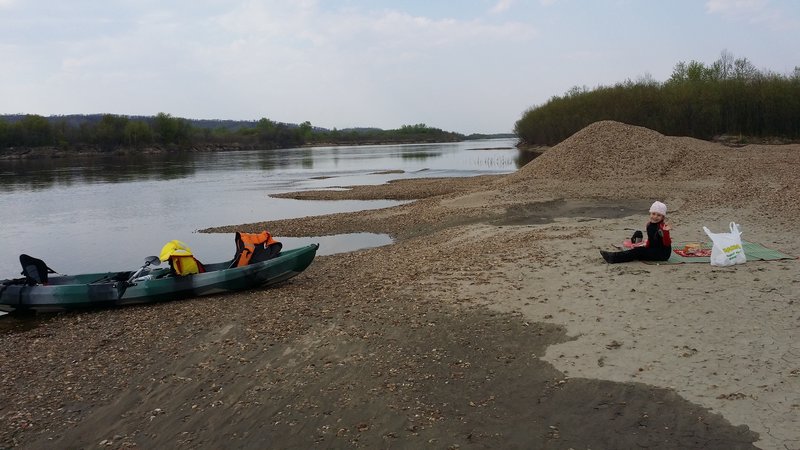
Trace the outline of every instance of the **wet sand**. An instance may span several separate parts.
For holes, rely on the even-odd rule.
[[[0,334],[0,445],[27,448],[175,448],[271,447],[456,448],[800,448],[800,348],[797,339],[799,261],[753,262],[731,268],[692,265],[605,264],[598,254],[645,224],[647,207],[655,198],[668,203],[676,241],[703,241],[702,225],[720,231],[733,219],[742,224],[744,238],[799,255],[797,189],[792,168],[800,159],[799,146],[751,146],[735,149],[684,138],[665,137],[644,129],[605,121],[587,128],[512,175],[463,179],[403,181],[381,186],[295,194],[303,198],[419,198],[414,202],[383,210],[220,227],[209,232],[270,230],[277,236],[308,236],[350,232],[389,232],[397,241],[389,246],[318,258],[303,274],[275,288],[159,305],[12,320],[36,326]],[[649,156],[652,148],[661,152],[642,166],[646,173],[624,171],[622,161]]]

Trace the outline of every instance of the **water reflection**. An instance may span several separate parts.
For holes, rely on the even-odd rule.
[[[440,156],[440,153],[422,152],[415,152],[411,153],[404,153],[400,154],[401,158],[405,160],[418,160],[423,161],[430,158],[434,158]]]
[[[132,156],[107,156],[70,158],[16,160],[8,160],[0,161],[0,186],[14,190],[26,189],[39,190],[48,189],[54,186],[67,186],[84,183],[92,184],[114,182],[157,180],[165,180],[192,176],[195,172],[194,158],[184,153]]]
[[[263,171],[273,172],[288,168],[297,167],[307,170],[314,170],[314,155],[310,149],[293,149],[290,153],[285,150],[275,151],[271,150],[231,152],[183,152],[164,154],[160,153],[136,155],[107,155],[91,157],[54,158],[11,160],[0,160],[0,188],[12,190],[38,190],[47,189],[57,186],[69,186],[76,184],[120,183],[121,182],[191,178],[200,171],[227,171],[259,169]]]
[[[532,151],[524,150],[517,150],[517,154],[514,159],[515,165],[518,169],[524,166],[532,161],[536,158],[541,155],[541,153]]]
[[[157,252],[163,243],[178,238],[209,252],[203,258],[211,261],[231,258],[233,245],[231,236],[206,237],[193,232],[202,228],[388,207],[404,203],[393,201],[302,201],[272,198],[268,194],[309,189],[321,189],[364,184],[381,184],[392,180],[426,177],[460,177],[514,172],[524,161],[514,146],[515,139],[439,144],[326,147],[226,152],[191,152],[129,156],[0,161],[0,209],[2,216],[0,231],[0,279],[19,273],[17,258],[21,252],[46,260],[53,268],[73,273],[103,271],[111,267],[123,269],[137,265],[142,257]]]
[[[238,171],[260,171],[268,173],[290,172],[347,171],[400,169],[409,173],[432,169],[439,176],[456,176],[473,175],[477,172],[512,171],[528,162],[532,156],[526,152],[518,152],[514,147],[515,140],[500,140],[489,147],[484,143],[464,143],[303,148],[268,150],[251,150],[231,152],[190,151],[171,153],[146,153],[138,155],[112,155],[12,160],[0,160],[0,192],[19,190],[45,190],[58,186],[64,186],[158,180],[168,180],[192,178],[203,172]]]

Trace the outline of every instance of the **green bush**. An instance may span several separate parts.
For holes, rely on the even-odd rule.
[[[721,58],[708,66],[696,61],[677,63],[669,80],[659,83],[646,76],[635,82],[630,80],[611,86],[600,86],[592,90],[574,88],[562,96],[555,96],[544,104],[529,109],[515,125],[515,131],[522,143],[532,145],[554,145],[591,123],[601,120],[613,120],[649,128],[668,135],[679,135],[707,139],[722,135],[731,135],[763,138],[778,137],[794,140],[800,139],[800,66],[790,75],[781,75],[757,70],[746,58],[738,59],[723,51]]]

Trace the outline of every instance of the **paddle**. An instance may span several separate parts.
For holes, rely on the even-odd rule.
[[[129,287],[137,284],[132,282],[141,275],[150,266],[159,266],[161,262],[160,258],[156,256],[149,256],[145,258],[145,264],[131,275],[126,281],[122,281],[118,282],[115,286],[118,291],[118,301],[123,296],[128,286]]]

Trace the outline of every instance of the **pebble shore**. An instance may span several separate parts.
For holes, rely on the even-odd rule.
[[[19,325],[0,335],[0,447],[39,448],[310,448],[315,446],[343,448],[800,448],[800,350],[797,343],[799,261],[753,262],[731,268],[690,265],[604,264],[599,253],[643,226],[652,200],[666,201],[677,241],[702,241],[702,225],[720,230],[733,220],[741,224],[746,238],[800,256],[797,221],[800,210],[795,170],[800,159],[800,145],[727,147],[614,122],[597,122],[567,139],[511,175],[453,179],[403,180],[379,186],[285,194],[300,199],[395,199],[415,201],[387,209],[217,227],[203,232],[269,231],[276,236],[313,236],[353,232],[390,233],[397,242],[388,246],[317,258],[304,273],[274,288],[156,305],[25,318],[6,317]]]

